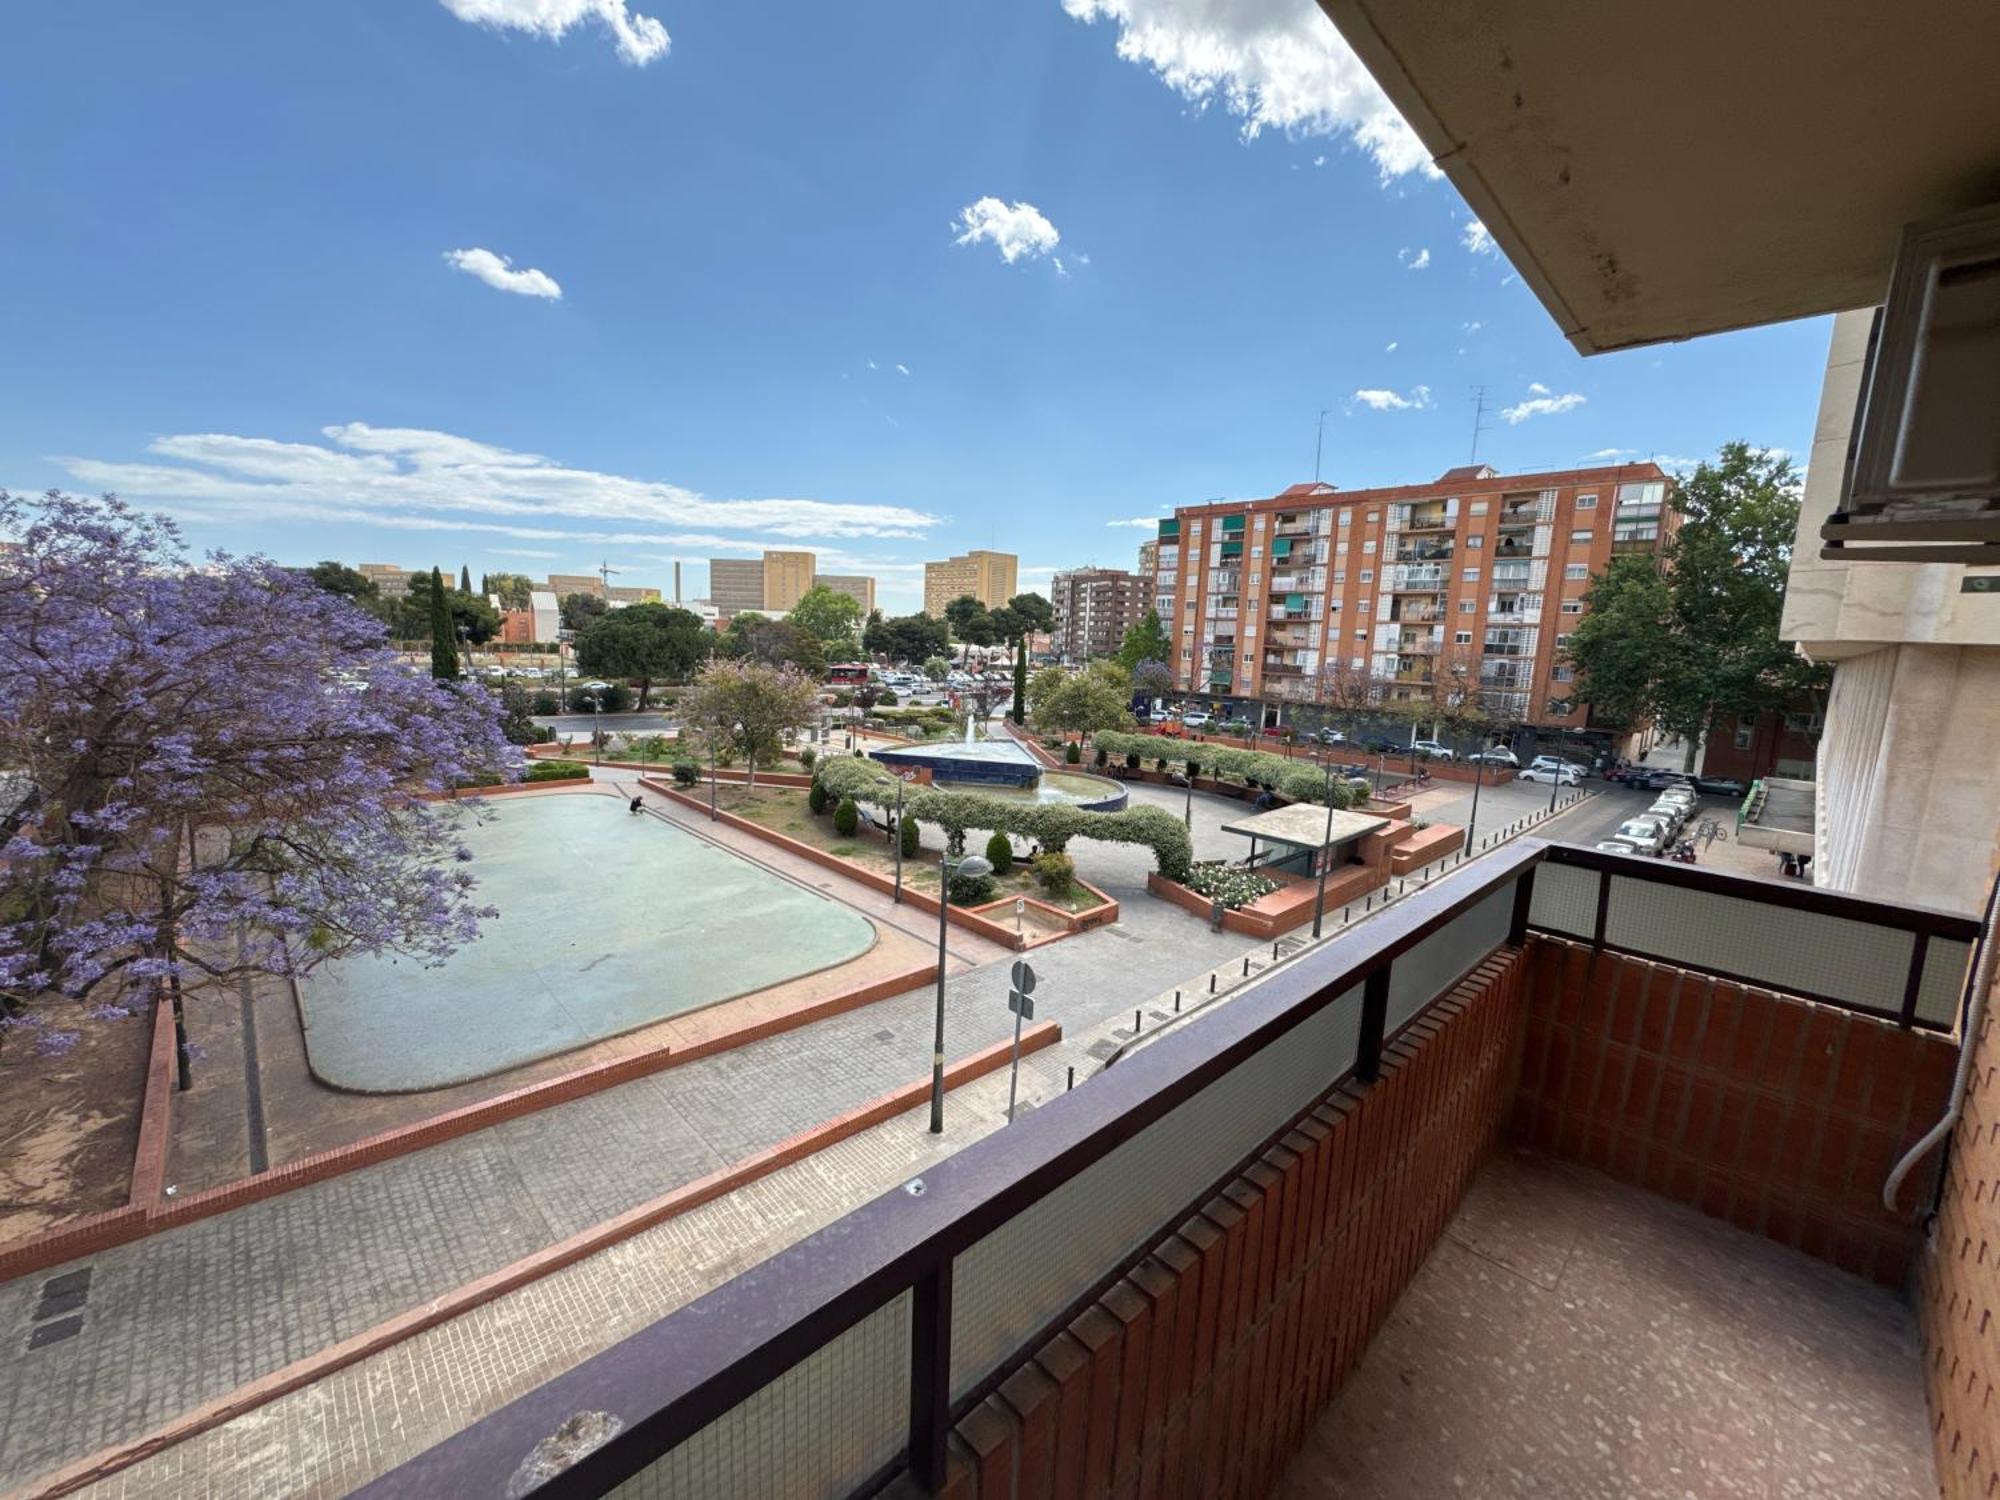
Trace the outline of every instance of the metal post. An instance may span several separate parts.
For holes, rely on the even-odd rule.
[[[1010,1078],[1009,1099],[1007,1114],[1008,1122],[1012,1122],[1015,1116],[1021,1041],[1023,1019],[1020,1009],[1016,1008],[1014,1029]]]
[[[711,739],[711,789],[710,808],[712,821],[718,820],[717,799],[717,773],[719,762],[719,747],[716,741]]]
[[[912,1475],[929,1495],[942,1492],[946,1475],[947,1444],[950,1427],[950,1352],[952,1312],[952,1258],[944,1255],[935,1269],[918,1277],[912,1287],[909,1433],[908,1462]]]
[[[597,695],[593,695],[593,730],[592,734],[595,760],[598,765],[602,764],[601,698]]]
[[[896,849],[894,902],[900,905],[902,898],[903,878],[902,829],[904,783],[899,774],[897,782],[897,793],[894,836]]]
[[[1470,843],[1476,828],[1479,799],[1483,776],[1484,759],[1475,760],[1475,788],[1464,841]]]
[[[1565,763],[1563,754],[1565,746],[1564,727],[1559,725],[1558,732],[1557,765],[1552,774],[1549,812],[1554,813],[1557,795],[1562,783],[1562,770]]]
[[[947,848],[940,857],[939,921],[933,1064],[930,1103],[929,1133],[940,1134],[943,1130],[944,1059],[947,918],[949,903],[950,856]]]
[[[1316,940],[1322,936],[1322,923],[1325,905],[1327,878],[1334,810],[1332,788],[1332,767],[1327,766],[1325,778],[1325,791],[1327,810],[1325,840],[1318,854],[1318,882],[1312,936]]]

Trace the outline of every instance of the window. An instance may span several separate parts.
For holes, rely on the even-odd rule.
[[[1339,513],[1338,525],[1342,527],[1346,527],[1350,525],[1352,521],[1352,513],[1344,510]]]
[[[1738,718],[1733,738],[1734,748],[1745,751],[1751,747],[1754,737],[1756,720],[1753,714],[1743,714]]]
[[[1563,614],[1580,615],[1583,611],[1583,603],[1578,600],[1571,600],[1562,602],[1560,607]]]
[[[1823,732],[1823,717],[1817,710],[1808,712],[1789,712],[1784,715],[1784,727],[1787,733],[1804,736],[1817,736]]]
[[[1361,544],[1361,551],[1369,553],[1373,553],[1375,549],[1375,539],[1371,537]]]
[[[1333,570],[1332,577],[1333,584],[1344,584],[1346,580],[1346,573],[1345,568]]]
[[[1358,576],[1358,581],[1362,583],[1369,583],[1373,581],[1374,574],[1372,569],[1361,569]]]
[[[1462,570],[1462,578],[1464,582],[1476,584],[1480,578],[1480,571],[1476,566]]]
[[[1570,541],[1574,545],[1588,545],[1592,542],[1594,533],[1588,529],[1572,530]]]
[[[1378,524],[1380,517],[1380,511],[1372,510],[1366,514],[1366,519],[1369,524]]]
[[[1468,513],[1472,516],[1482,516],[1488,513],[1488,501],[1475,501],[1470,504]]]
[[[1342,607],[1342,600],[1335,598],[1328,601],[1328,613],[1339,613]]]
[[[1246,626],[1244,630],[1244,634],[1246,638],[1255,636],[1257,632],[1257,628],[1254,623]]]
[[[1551,680],[1555,682],[1568,682],[1574,679],[1574,669],[1567,665],[1558,665],[1551,671]]]
[[[1261,572],[1257,570],[1253,570],[1250,574],[1249,579],[1250,585],[1254,588],[1261,582]]]
[[[1357,612],[1366,613],[1371,603],[1365,595],[1357,601]]]
[[[1252,666],[1254,662],[1253,654],[1246,652],[1241,659],[1243,664],[1246,668]]]
[[[1572,637],[1569,633],[1558,633],[1555,639],[1555,643],[1558,649],[1566,648]]]
[[[1347,553],[1348,549],[1348,545],[1345,539],[1337,542],[1334,550],[1337,555],[1343,555]]]
[[[1369,632],[1364,628],[1357,628],[1354,632],[1354,638],[1366,641]]]
[[[1469,631],[1456,631],[1454,637],[1454,642],[1458,645],[1466,645],[1471,643],[1473,634]]]
[[[1350,658],[1350,669],[1357,671],[1362,670],[1364,666],[1364,658],[1359,656]]]
[[[1564,578],[1568,581],[1583,581],[1588,579],[1589,574],[1588,565],[1583,563],[1573,563],[1565,565]]]
[[[1466,545],[1468,550],[1478,550],[1483,549],[1485,539],[1483,535],[1476,534],[1466,537]]]
[[[1252,558],[1259,558],[1262,554],[1262,549],[1261,545],[1253,545],[1250,550],[1250,554]]]
[[[1476,609],[1476,601],[1472,599],[1460,599],[1458,607],[1460,613],[1473,613]]]
[[[1597,504],[1597,494],[1591,493],[1578,495],[1575,502],[1575,509],[1580,510],[1594,509]]]

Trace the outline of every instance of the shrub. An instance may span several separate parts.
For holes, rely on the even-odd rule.
[[[897,696],[892,690],[884,689],[880,694],[877,700],[878,705],[884,707],[895,707],[899,701]]]
[[[1081,752],[1080,747],[1077,743],[1072,741],[1065,746],[1064,759],[1066,764],[1075,765],[1081,763]]]
[[[952,905],[967,907],[981,905],[994,899],[997,889],[991,877],[954,875],[949,882],[949,900]]]
[[[859,823],[859,815],[858,806],[851,797],[842,799],[836,808],[833,820],[834,830],[842,836],[851,836],[856,833]]]
[[[623,683],[613,683],[599,695],[602,711],[608,713],[626,712],[632,708],[633,696],[629,688]]]
[[[1127,752],[1124,758],[1127,770],[1139,770],[1142,763],[1142,757],[1136,752]]]
[[[1155,766],[1156,771],[1162,773],[1166,772],[1168,765],[1168,760],[1163,756],[1156,759]]]
[[[1074,883],[1074,860],[1066,854],[1049,852],[1036,856],[1031,865],[1034,879],[1043,892],[1053,897],[1060,897],[1066,894]]]
[[[1011,842],[1005,833],[997,831],[990,836],[986,846],[986,857],[993,866],[994,875],[1005,875],[1011,870],[1014,860]]]
[[[556,693],[546,689],[535,691],[531,700],[531,713],[537,715],[555,715],[561,711],[561,703]]]
[[[1200,763],[1191,759],[1186,763],[1185,774],[1190,782],[1194,781],[1199,775],[1201,768]]]
[[[899,832],[901,854],[906,859],[915,857],[920,852],[920,829],[916,819],[906,816],[900,821]]]
[[[1218,862],[1205,862],[1192,865],[1181,883],[1196,893],[1221,902],[1225,909],[1238,909],[1279,888],[1279,882],[1251,871]]]
[[[1095,757],[1094,764],[1096,768],[1101,769],[1107,765],[1108,759],[1108,751],[1102,746],[1097,746],[1094,753]]]
[[[816,815],[824,815],[831,800],[831,797],[826,787],[816,780],[808,791],[808,804],[810,812]]]
[[[797,755],[797,759],[806,772],[810,773],[817,757],[815,749],[809,746],[799,748]]]
[[[527,770],[523,780],[530,783],[562,780],[587,779],[590,773],[588,765],[576,762],[561,760],[542,760],[532,763]]]
[[[671,767],[671,775],[678,786],[685,788],[694,787],[700,778],[700,769],[694,762],[687,760],[676,760]]]
[[[651,760],[666,760],[672,752],[673,746],[663,735],[655,734],[640,737],[633,747],[640,758]]]

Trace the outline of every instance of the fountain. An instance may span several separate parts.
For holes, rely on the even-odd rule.
[[[1024,746],[1010,739],[979,739],[973,717],[968,714],[963,741],[881,748],[870,752],[872,758],[892,768],[913,767],[930,771],[933,782],[948,791],[958,785],[984,793],[1047,803],[1063,803],[1106,812],[1122,808],[1127,802],[1126,788],[1114,781],[1077,772],[1046,770]]]

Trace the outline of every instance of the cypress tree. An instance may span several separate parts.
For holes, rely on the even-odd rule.
[[[1023,725],[1025,718],[1025,701],[1027,694],[1027,680],[1025,634],[1017,638],[1013,680],[1013,702],[1011,708],[1012,721],[1017,726]]]
[[[468,565],[462,563],[459,585],[459,592],[471,594],[471,584]]]
[[[446,586],[438,569],[434,566],[431,577],[430,623],[431,627],[431,668],[433,677],[439,679],[457,679],[460,669],[452,616],[446,597]]]

